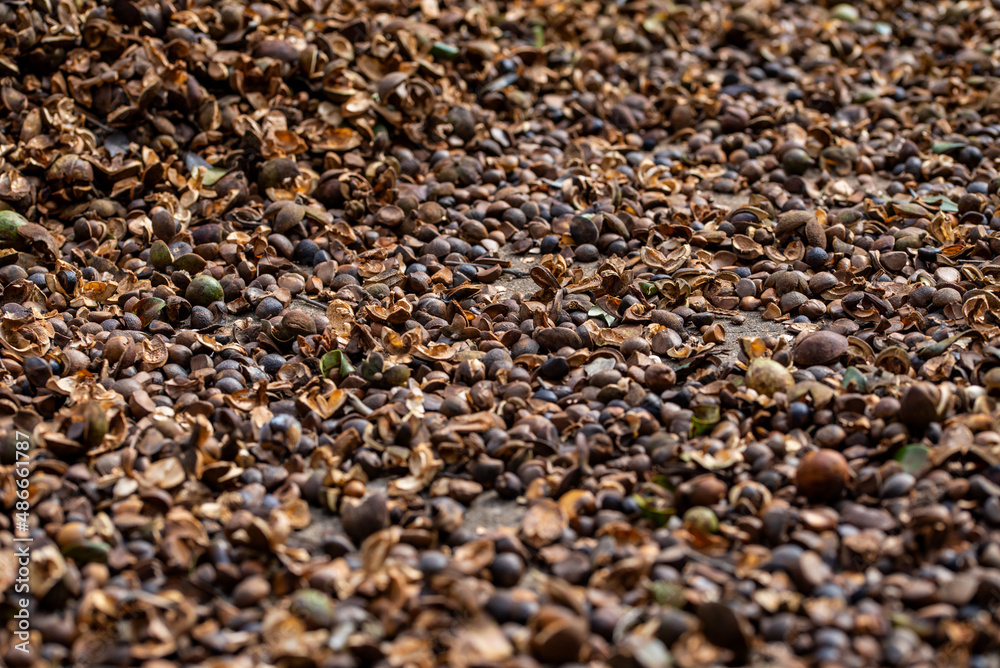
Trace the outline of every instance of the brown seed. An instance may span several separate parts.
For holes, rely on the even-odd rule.
[[[908,257],[906,253],[898,251],[885,253],[880,256],[879,260],[886,269],[896,272],[900,271],[906,264]]]
[[[846,485],[850,471],[847,461],[841,453],[831,449],[823,449],[807,453],[800,461],[796,473],[795,482],[797,490],[811,502],[815,503],[832,501],[839,497]]]
[[[808,298],[800,292],[796,291],[792,291],[782,295],[779,301],[779,304],[783,312],[788,313],[794,311],[804,304]]]
[[[827,311],[827,306],[823,301],[815,299],[810,299],[799,307],[799,314],[813,320],[823,316]]]
[[[847,351],[848,343],[847,338],[841,334],[828,330],[823,330],[806,334],[797,339],[793,347],[793,358],[796,365],[803,367],[831,364],[837,360]]]
[[[797,230],[808,222],[815,219],[814,215],[808,211],[796,210],[792,210],[781,214],[778,218],[774,233],[780,237],[791,233]]]
[[[60,527],[55,537],[55,541],[60,548],[64,549],[68,546],[84,541],[86,539],[87,529],[86,525],[81,522],[69,522]]]
[[[920,428],[925,427],[929,424],[940,419],[939,411],[940,391],[936,385],[928,382],[919,382],[910,385],[904,393],[900,400],[899,420],[906,425]]]
[[[807,594],[829,581],[833,574],[830,567],[819,554],[811,550],[807,550],[802,555],[792,570],[793,577],[801,590]]]
[[[539,330],[534,334],[535,341],[544,348],[550,352],[554,352],[564,347],[578,349],[582,347],[582,342],[575,330],[562,327],[552,327]]]
[[[649,354],[650,352],[650,344],[642,337],[631,337],[623,342],[620,347],[620,351],[624,356],[629,357],[634,353]]]
[[[276,158],[266,162],[261,166],[260,173],[258,180],[259,187],[263,190],[270,188],[276,188],[285,186],[293,179],[300,175],[300,171],[294,160],[287,158]]]
[[[895,419],[899,414],[901,406],[900,401],[894,397],[884,397],[877,402],[872,411],[873,416],[878,419],[883,419],[887,421]]]
[[[806,222],[804,229],[806,240],[809,246],[826,249],[827,245],[827,238],[826,234],[818,220],[815,217]]]
[[[951,304],[959,304],[962,300],[961,294],[955,288],[943,288],[936,291],[933,296],[932,302],[935,307],[942,308]]]
[[[756,296],[757,292],[756,284],[751,280],[747,278],[742,278],[737,283],[735,288],[738,296],[743,298]]]
[[[813,294],[818,295],[836,286],[839,282],[835,276],[829,272],[819,272],[810,278],[808,285],[809,289]]]
[[[254,606],[270,594],[271,590],[270,583],[264,577],[257,575],[249,577],[237,584],[233,591],[232,598],[233,604],[239,607],[247,607]]]
[[[275,328],[276,335],[282,340],[288,340],[296,338],[298,336],[306,336],[317,333],[317,329],[315,321],[311,315],[303,310],[292,309],[287,311]]]
[[[919,308],[924,308],[930,305],[937,291],[935,287],[923,284],[918,286],[909,292],[907,299],[908,303]]]
[[[373,492],[361,499],[346,497],[341,501],[340,514],[345,533],[359,545],[367,537],[385,527],[388,523],[387,497],[381,492]]]
[[[530,646],[533,655],[540,661],[544,663],[561,664],[578,660],[585,644],[587,636],[587,621],[566,609],[555,606],[548,606],[540,610],[533,624],[536,628],[531,638]]]
[[[723,499],[728,489],[727,484],[714,475],[704,475],[689,481],[683,485],[680,490],[691,506],[711,506]]]
[[[732,652],[735,661],[741,664],[745,663],[750,644],[747,631],[748,623],[741,615],[737,614],[731,606],[720,602],[706,602],[698,606],[697,615],[702,624],[703,632],[707,640],[717,646]]]
[[[281,234],[287,232],[302,221],[305,215],[305,207],[295,203],[289,202],[279,209],[274,219],[274,230]]]
[[[645,382],[650,389],[655,392],[662,392],[672,388],[676,382],[676,374],[671,367],[664,364],[653,364],[645,369]]]

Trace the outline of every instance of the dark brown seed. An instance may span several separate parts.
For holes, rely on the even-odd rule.
[[[926,382],[918,382],[909,386],[900,399],[899,420],[909,426],[921,428],[939,419],[940,390],[934,384]]]
[[[360,544],[367,537],[385,527],[388,522],[387,500],[384,494],[380,492],[374,492],[361,499],[345,497],[341,503],[340,515],[344,530],[355,543]]]
[[[562,348],[567,347],[575,349],[582,347],[582,342],[577,334],[574,330],[562,327],[553,327],[539,330],[534,334],[534,338],[541,346],[549,351],[554,352]]]
[[[797,366],[805,367],[830,364],[835,362],[847,351],[848,345],[847,338],[841,334],[828,330],[824,330],[800,336],[793,347],[793,358]]]
[[[778,218],[774,233],[780,237],[794,232],[804,225],[808,222],[815,219],[814,215],[806,211],[793,210],[782,214]]]
[[[593,244],[598,240],[599,232],[598,227],[591,218],[580,216],[575,216],[570,223],[570,232],[575,243],[579,245],[586,244]]]
[[[844,490],[849,474],[849,468],[846,460],[842,454],[834,450],[822,449],[808,453],[801,459],[796,472],[795,482],[797,490],[811,502],[827,502],[835,500]]]

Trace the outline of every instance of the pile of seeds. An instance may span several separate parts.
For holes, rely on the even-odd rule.
[[[0,6],[0,548],[9,555],[16,537],[32,539],[30,652],[16,649],[17,562],[0,558],[0,657],[7,666],[432,667],[579,665],[1000,667],[1000,294],[1000,147],[1000,11],[990,2],[930,3],[906,0],[825,7],[780,0],[586,2],[122,0],[37,0]],[[15,526],[17,433],[30,435],[30,530]]]

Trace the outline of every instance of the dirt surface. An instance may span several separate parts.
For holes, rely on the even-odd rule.
[[[469,507],[463,517],[463,527],[478,535],[485,534],[497,528],[517,529],[526,511],[526,505],[518,501],[501,499],[494,490],[490,490],[478,496]],[[325,537],[343,531],[340,517],[314,507],[310,507],[311,521],[307,527],[291,534],[288,541],[289,547],[306,549],[315,554],[321,553]],[[368,489],[374,492],[385,492],[389,479],[381,479],[369,482]]]

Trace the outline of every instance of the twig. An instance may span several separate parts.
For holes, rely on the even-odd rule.
[[[508,268],[510,265],[510,261],[497,258],[483,258],[476,261],[446,261],[444,266],[458,266],[467,264],[473,266],[483,268],[491,268],[498,265],[504,268]]]
[[[103,123],[91,114],[85,110],[77,103],[76,106],[76,110],[89,121],[104,131],[111,133],[121,131]]]
[[[366,418],[374,412],[374,410],[362,402],[357,396],[350,392],[346,392],[346,396],[348,401],[357,412]]]
[[[294,298],[295,299],[318,308],[325,309],[327,308],[327,304],[310,298],[299,295],[295,295]]]

